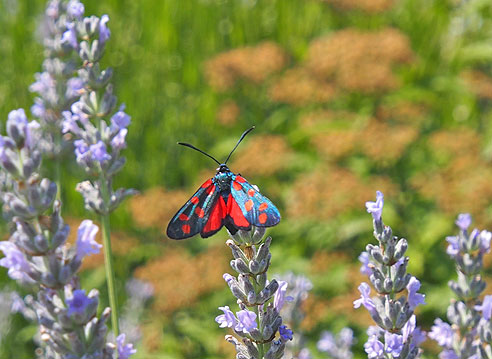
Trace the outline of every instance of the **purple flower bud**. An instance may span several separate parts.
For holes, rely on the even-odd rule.
[[[36,81],[32,84],[30,85],[29,89],[31,92],[35,92],[40,94],[44,94],[48,92],[53,90],[56,85],[55,81],[51,75],[47,72],[43,72],[41,73],[36,73],[35,76]]]
[[[227,327],[233,327],[237,325],[237,320],[232,311],[231,312],[228,306],[223,306],[225,307],[220,307],[218,308],[224,312],[224,314],[220,315],[215,318],[215,321],[220,324],[218,325],[222,328]]]
[[[441,346],[449,349],[452,348],[454,332],[450,325],[448,323],[444,322],[438,317],[434,322],[434,324],[431,329],[428,335],[430,338],[434,340]]]
[[[287,328],[287,326],[283,325],[282,324],[279,328],[279,333],[283,341],[292,340],[293,338],[293,331]]]
[[[448,350],[443,350],[439,355],[439,359],[458,359],[460,358],[453,349],[446,349]]]
[[[490,321],[492,314],[492,295],[486,295],[483,300],[482,304],[474,306],[474,309],[482,312],[482,316],[485,320]]]
[[[286,300],[291,302],[294,298],[290,296],[286,297],[286,293],[288,285],[289,284],[285,281],[279,280],[278,282],[279,286],[276,292],[275,292],[273,304],[274,307],[279,313],[282,308],[283,307]]]
[[[373,301],[370,297],[371,288],[370,287],[367,283],[364,282],[359,285],[358,289],[361,294],[361,297],[353,302],[354,308],[358,308],[362,305],[371,313],[375,313],[376,311],[375,305]]]
[[[100,43],[104,44],[109,38],[110,36],[110,31],[107,27],[107,25],[106,25],[109,20],[109,16],[106,14],[101,17],[99,25],[99,39]]]
[[[92,159],[101,163],[103,162],[111,159],[111,156],[107,153],[106,146],[100,139],[96,144],[91,145],[89,149],[92,155]]]
[[[349,347],[354,344],[354,339],[353,330],[347,327],[345,327],[344,326],[338,335],[339,337],[339,341],[342,346]]]
[[[121,359],[128,359],[129,357],[137,352],[136,349],[133,348],[133,344],[129,343],[125,344],[126,335],[122,333],[116,339],[117,344],[118,358]]]
[[[470,214],[466,213],[464,214],[459,214],[457,219],[455,222],[455,223],[462,231],[466,231],[467,229],[470,225],[472,221],[472,218]]]
[[[310,350],[307,348],[303,348],[299,351],[298,355],[298,359],[312,359],[312,356]]]
[[[76,77],[69,79],[67,82],[66,97],[68,98],[72,98],[80,96],[81,92],[81,91],[84,87],[84,83],[83,80],[77,77]]]
[[[416,277],[412,277],[409,282],[407,286],[408,294],[408,302],[412,310],[417,306],[421,304],[426,304],[425,301],[425,295],[416,292],[420,289],[421,285],[420,282]]]
[[[30,266],[26,259],[24,255],[18,248],[14,243],[7,241],[0,241],[0,250],[4,253],[5,257],[0,260],[0,265],[8,269],[8,274],[12,279],[17,280],[32,282],[32,280],[28,277],[27,273],[30,272]]]
[[[80,18],[83,16],[84,12],[84,5],[77,0],[70,0],[67,5],[67,14],[72,17],[75,18]]]
[[[63,33],[61,40],[63,44],[64,43],[69,44],[72,48],[76,49],[78,48],[77,33],[75,28],[75,24],[71,22],[68,22],[66,26],[67,26],[67,30]]]
[[[372,335],[364,345],[364,348],[367,354],[369,359],[381,358],[383,356],[384,352],[384,344],[378,340],[378,338]]]
[[[119,130],[119,129],[128,127],[131,121],[131,117],[127,114],[120,108],[120,110],[115,113],[111,118],[111,128],[115,130]]]
[[[370,263],[370,257],[368,253],[364,251],[359,255],[358,259],[362,264],[362,266],[360,268],[360,272],[363,274],[368,275],[368,276],[372,274],[372,270],[369,265]]]
[[[78,229],[76,245],[77,247],[77,252],[76,256],[80,261],[85,255],[97,254],[103,246],[95,241],[95,237],[98,231],[98,227],[90,220],[83,220]]]
[[[385,352],[392,355],[394,357],[398,357],[400,354],[403,348],[403,337],[402,335],[394,334],[389,332],[385,332],[384,339],[385,337]]]
[[[245,333],[249,332],[253,329],[257,328],[256,317],[257,317],[256,313],[253,312],[248,310],[242,310],[238,312],[236,312],[238,321],[235,327],[235,330],[239,332],[241,331]]]
[[[122,128],[117,134],[111,141],[111,145],[114,150],[120,150],[126,148],[126,144],[125,139],[126,136],[128,131],[126,128]]]
[[[74,290],[72,297],[66,299],[66,303],[68,308],[67,315],[70,317],[76,315],[83,316],[88,306],[93,305],[94,301],[98,300],[95,298],[90,298],[85,294],[85,290]]]
[[[384,202],[384,197],[382,192],[378,191],[376,193],[376,202],[372,202],[370,201],[366,202],[367,213],[371,213],[371,214],[374,220],[377,221],[381,220],[381,218]]]

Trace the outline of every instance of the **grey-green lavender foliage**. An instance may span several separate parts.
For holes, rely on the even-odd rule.
[[[236,359],[280,359],[284,356],[285,343],[293,337],[292,331],[282,324],[282,320],[279,313],[285,303],[285,290],[279,290],[279,283],[274,278],[270,283],[267,279],[267,272],[270,265],[271,255],[269,248],[271,243],[271,237],[264,239],[265,228],[254,227],[249,231],[238,230],[226,243],[230,248],[234,258],[231,262],[232,269],[237,272],[237,278],[228,273],[224,274],[224,278],[237,301],[240,310],[235,315],[228,306],[220,307],[224,314],[217,316],[216,321],[220,326],[233,328],[236,336],[226,335],[225,339],[235,346],[237,354]]]
[[[470,214],[460,214],[455,222],[460,230],[457,236],[446,237],[448,243],[447,252],[456,263],[458,279],[449,282],[449,286],[456,296],[451,302],[447,311],[447,316],[449,324],[440,319],[436,319],[429,336],[437,342],[443,349],[439,358],[467,358],[471,357],[492,359],[490,346],[492,339],[490,321],[490,314],[492,302],[492,296],[486,296],[482,302],[479,298],[486,286],[482,276],[483,268],[483,256],[490,251],[490,244],[492,233],[485,230],[481,231],[474,229],[470,234],[468,230],[472,220]]]
[[[373,215],[374,235],[379,245],[368,244],[360,258],[363,263],[362,272],[367,274],[378,295],[371,298],[370,294],[371,290],[370,286],[364,282],[358,287],[362,297],[354,302],[354,307],[358,309],[362,304],[368,311],[378,327],[371,327],[368,332],[369,338],[363,347],[370,358],[388,358],[411,359],[418,357],[421,352],[418,345],[424,340],[425,336],[416,325],[414,310],[419,304],[425,304],[424,295],[417,293],[420,288],[420,283],[418,279],[406,272],[409,259],[405,255],[408,245],[408,240],[394,236],[391,228],[384,225],[381,216],[384,202],[382,193],[377,191],[377,202],[366,202],[367,211]]]

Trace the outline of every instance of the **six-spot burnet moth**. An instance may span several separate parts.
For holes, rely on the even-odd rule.
[[[178,144],[191,148],[211,158],[219,165],[216,175],[205,182],[174,216],[167,227],[167,236],[173,239],[183,239],[191,237],[199,233],[204,238],[211,236],[217,232],[225,225],[231,234],[235,234],[239,230],[250,230],[252,226],[263,227],[275,226],[280,220],[280,213],[273,203],[250,184],[239,174],[235,174],[230,171],[226,164],[234,151],[247,134],[255,128],[253,127],[243,133],[225,161],[221,163],[212,156],[190,144],[178,142]]]

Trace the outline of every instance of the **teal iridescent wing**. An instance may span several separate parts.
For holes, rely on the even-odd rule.
[[[273,203],[250,184],[240,175],[234,175],[231,182],[231,193],[233,200],[232,205],[228,204],[228,208],[233,208],[236,203],[241,211],[242,216],[240,216],[232,210],[229,214],[233,220],[238,216],[238,221],[241,221],[243,216],[249,224],[259,227],[269,227],[277,225],[279,222],[281,217],[279,212]]]

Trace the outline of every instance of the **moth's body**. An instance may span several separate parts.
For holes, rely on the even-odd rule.
[[[233,235],[239,230],[250,230],[252,226],[261,227],[269,227],[278,224],[280,220],[280,213],[270,200],[261,194],[239,174],[235,174],[228,168],[226,164],[232,153],[247,133],[251,131],[254,127],[244,133],[224,163],[218,162],[215,158],[191,145],[183,143],[179,143],[196,150],[211,158],[219,165],[216,175],[204,183],[170,221],[167,230],[168,237],[175,239],[183,239],[199,234],[205,238],[217,233],[224,225]]]

